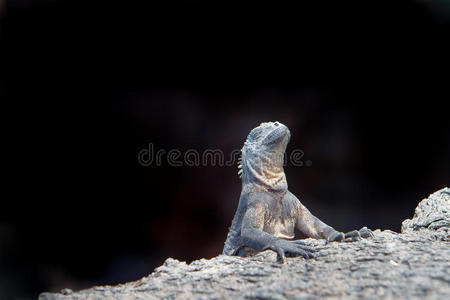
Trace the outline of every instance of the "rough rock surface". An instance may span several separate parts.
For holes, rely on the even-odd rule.
[[[334,298],[352,299],[407,298],[450,299],[450,276],[449,217],[450,189],[446,188],[439,191],[420,202],[412,219],[403,221],[401,234],[388,230],[374,230],[375,238],[350,243],[334,242],[327,245],[328,249],[322,250],[316,259],[305,260],[301,257],[287,258],[285,264],[278,264],[275,252],[266,251],[250,258],[234,257],[221,255],[211,259],[201,259],[188,264],[169,258],[150,275],[137,281],[114,286],[102,286],[75,292],[65,289],[58,293],[42,293],[38,299],[224,299],[311,299]],[[307,243],[312,246],[324,246],[325,242],[321,240],[307,239]]]
[[[418,231],[430,229],[435,231],[435,235],[442,238],[447,241],[450,228],[450,188],[445,188],[429,196],[429,198],[422,200],[415,209],[414,218],[403,221],[402,226],[402,233],[414,231]]]

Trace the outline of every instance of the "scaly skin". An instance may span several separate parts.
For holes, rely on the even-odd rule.
[[[243,147],[239,173],[242,179],[242,189],[238,207],[223,250],[223,254],[230,255],[248,256],[264,250],[269,249],[277,252],[279,257],[284,261],[285,256],[296,256],[301,255],[305,258],[314,258],[313,252],[319,250],[307,247],[299,240],[294,240],[294,228],[298,229],[310,237],[320,239],[325,239],[329,242],[336,241],[354,241],[366,237],[373,236],[372,232],[365,227],[345,234],[334,229],[317,218],[289,191],[283,167],[283,157],[290,138],[289,128],[278,122],[265,122],[251,131]]]

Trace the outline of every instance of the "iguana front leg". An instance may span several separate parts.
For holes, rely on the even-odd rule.
[[[336,240],[340,240],[344,239],[344,233],[339,232],[330,226],[326,224],[316,217],[303,205],[297,199],[297,214],[296,225],[297,229],[305,234],[310,237],[318,239]]]
[[[366,227],[346,233],[340,232],[336,230],[330,226],[326,224],[316,217],[292,194],[289,195],[296,198],[297,202],[297,218],[296,227],[301,231],[310,237],[326,239],[327,242],[338,241],[356,241],[362,239],[360,238],[374,237],[372,231]]]

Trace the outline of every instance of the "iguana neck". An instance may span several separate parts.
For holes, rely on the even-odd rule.
[[[264,153],[250,159],[243,161],[243,166],[245,169],[243,181],[243,184],[250,183],[264,189],[276,190],[278,191],[287,190],[287,182],[283,167],[283,154],[275,153]]]

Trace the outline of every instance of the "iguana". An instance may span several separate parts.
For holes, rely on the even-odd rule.
[[[290,131],[286,126],[278,122],[264,122],[250,132],[241,151],[241,156],[238,166],[240,176],[242,180],[242,188],[239,202],[222,254],[229,255],[248,256],[267,249],[275,251],[283,262],[286,255],[291,256],[301,255],[305,258],[312,258],[317,250],[306,246],[301,240],[294,240],[294,229],[297,228],[310,237],[320,239],[327,239],[328,242],[345,240],[349,241],[358,240],[362,237],[374,236],[372,232],[365,227],[345,234],[337,231],[314,216],[310,212],[289,190],[283,167],[285,150],[290,138]]]

